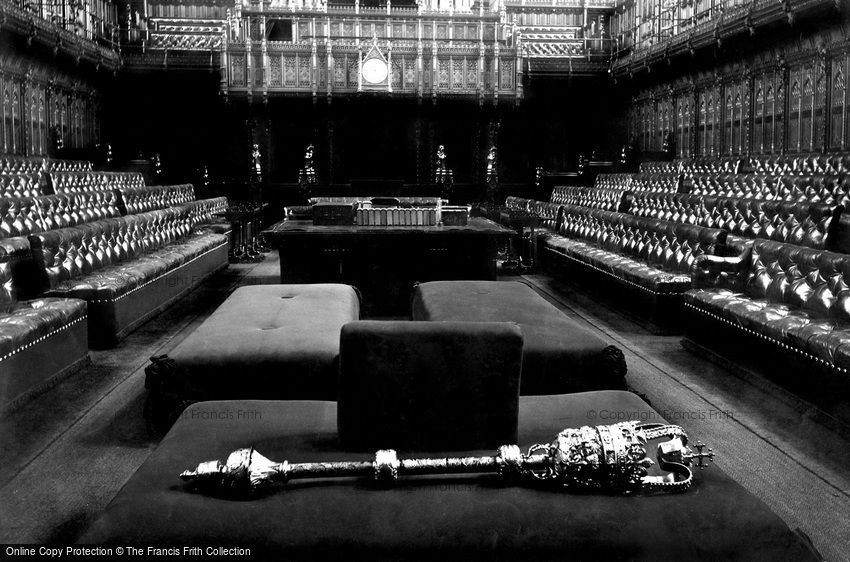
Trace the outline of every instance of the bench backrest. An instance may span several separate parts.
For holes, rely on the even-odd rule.
[[[24,236],[43,231],[74,226],[88,222],[120,216],[116,194],[110,191],[101,191],[19,198],[0,198],[0,238],[12,236]]]
[[[714,254],[718,246],[725,244],[726,231],[679,223],[657,220],[619,213],[565,205],[563,222],[559,231],[566,236],[589,241],[604,249],[632,257],[664,270],[682,273],[688,273],[695,258],[703,254]]]
[[[23,260],[29,257],[30,249],[29,242],[26,237],[13,237],[0,240],[0,314],[4,314],[12,311],[17,301],[16,289],[17,285],[14,275],[18,264]]]
[[[550,201],[557,204],[567,204],[613,211],[620,210],[625,190],[620,189],[598,188],[583,186],[556,186],[553,190]]]
[[[834,175],[850,173],[850,154],[830,154],[828,155],[787,155],[751,156],[748,162],[748,167],[754,172],[775,175]]]
[[[189,208],[172,208],[136,215],[107,219],[70,228],[57,229],[32,235],[30,239],[35,263],[41,277],[40,281],[43,289],[52,288],[63,281],[80,278],[102,268],[144,255],[191,234],[193,226]]]
[[[850,255],[818,250],[767,240],[755,240],[747,258],[747,266],[741,273],[744,291],[752,298],[787,304],[801,308],[816,317],[827,317],[842,321],[850,321]]]
[[[34,197],[42,194],[42,191],[39,179],[39,174],[37,173],[21,173],[0,175],[0,197]]]
[[[560,221],[562,217],[562,205],[554,203],[536,201],[532,201],[529,206],[529,212],[539,218],[539,227],[551,230],[556,232],[560,225]]]
[[[194,188],[192,184],[179,184],[177,185],[150,186],[115,189],[120,196],[123,214],[136,214],[166,208],[195,200]]]
[[[850,202],[850,177],[829,175],[803,175],[799,176],[789,175],[777,176],[762,174],[708,174],[692,176],[690,194],[759,199],[816,202],[843,204]]]
[[[680,191],[681,183],[681,178],[679,173],[640,173],[634,175],[630,189],[633,191],[660,191],[674,193]]]
[[[637,193],[632,198],[629,213],[638,216],[728,230],[730,234],[751,238],[764,238],[821,249],[828,248],[839,226],[844,207],[833,203],[813,203],[728,197],[719,197],[688,194]]]
[[[73,193],[85,191],[98,191],[144,187],[145,185],[142,174],[135,172],[114,172],[70,171],[68,172],[51,172],[49,176],[51,185],[54,193]]]
[[[529,205],[534,201],[530,199],[513,196],[508,196],[505,201],[505,208],[511,211],[524,212],[528,212]]]
[[[605,173],[596,175],[594,187],[606,189],[618,189],[625,190],[632,188],[633,174],[627,173]]]

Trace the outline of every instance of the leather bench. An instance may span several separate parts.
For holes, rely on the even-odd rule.
[[[14,407],[29,395],[50,383],[52,379],[70,373],[83,364],[88,359],[86,302],[78,299],[42,298],[20,301],[16,298],[14,278],[18,265],[26,258],[29,251],[29,243],[25,237],[0,239],[0,410]]]
[[[491,560],[509,559],[560,560],[567,558],[603,560],[793,560],[801,562],[821,559],[798,532],[792,530],[763,503],[715,466],[697,472],[693,488],[685,493],[627,497],[600,493],[571,494],[537,486],[505,486],[493,476],[404,477],[390,489],[381,489],[363,480],[292,481],[280,490],[244,502],[195,493],[184,487],[177,475],[203,461],[225,458],[234,449],[252,446],[275,462],[370,461],[373,455],[345,450],[338,444],[337,403],[316,401],[219,401],[189,406],[153,453],[121,489],[102,514],[81,536],[78,543],[94,545],[220,546],[250,548],[252,556],[276,560],[314,559],[343,555],[354,559]],[[588,419],[588,411],[618,413],[661,422],[661,416],[635,395],[619,390],[566,395],[521,397],[518,403],[518,444],[524,452],[531,444],[550,443],[561,430],[596,423]],[[495,455],[494,449],[427,452],[399,449],[399,458]]]
[[[762,238],[820,249],[835,249],[847,246],[844,240],[846,228],[842,225],[844,206],[834,203],[812,202],[802,202],[688,194],[650,193],[634,193],[628,212],[636,216],[726,230],[728,231],[727,244],[731,246],[741,246],[746,239]]]
[[[846,175],[780,175],[758,174],[705,174],[691,176],[689,193],[697,195],[791,201],[796,202],[816,202],[846,205],[850,199],[850,178]]]
[[[749,160],[749,166],[756,172],[777,175],[798,175],[821,174],[836,175],[850,173],[850,154],[813,154],[804,156],[779,155],[763,156],[752,156]]]
[[[553,189],[550,199],[551,203],[562,205],[571,205],[613,211],[622,211],[623,196],[626,191],[621,189],[612,189],[595,187],[577,186],[557,186]]]
[[[226,398],[335,399],[341,329],[347,323],[360,318],[360,299],[353,287],[339,284],[293,285],[247,285],[237,289],[188,337],[169,353],[176,369],[168,371],[158,369],[155,362],[148,370],[146,386],[150,392],[150,416],[160,425],[167,425],[176,405],[185,402]]]
[[[141,173],[135,172],[76,171],[53,171],[48,174],[49,180],[53,193],[74,193],[86,191],[99,191],[130,188],[140,188],[146,186]]]
[[[691,288],[690,268],[696,258],[704,254],[712,254],[725,245],[727,231],[566,205],[557,233],[541,232],[538,242],[542,264],[551,271],[584,277],[607,295],[619,298],[627,297],[626,304],[643,308],[649,317],[659,325],[669,325],[677,321],[683,293]]]
[[[642,173],[634,174],[630,190],[637,191],[660,191],[672,193],[676,193],[681,191],[683,187],[681,174],[675,173]]]
[[[115,190],[120,196],[120,204],[122,208],[123,214],[133,214],[166,208],[196,200],[192,184],[182,184],[170,186],[152,186],[117,189]]]
[[[39,175],[36,171],[32,173],[20,173],[0,175],[0,197],[33,197],[42,195],[42,191],[39,180]]]
[[[11,197],[0,197],[0,236],[24,236],[38,232],[74,226],[107,218],[120,217],[116,195],[110,191],[81,192],[80,193],[17,198]]]
[[[625,389],[626,362],[622,351],[575,323],[524,283],[491,281],[436,281],[418,284],[414,289],[411,312],[413,321],[460,322],[515,322],[521,327],[524,339],[521,389],[522,395],[539,394],[553,394],[602,389]]]
[[[613,189],[625,190],[632,189],[633,185],[633,174],[629,173],[603,173],[597,175],[594,184],[596,188]]]
[[[839,414],[850,419],[850,291],[850,255],[808,248],[767,240],[755,240],[741,256],[726,258],[707,256],[695,262],[695,288],[685,294],[687,338],[721,349],[741,351],[747,359],[771,365],[770,373],[799,388],[805,394],[835,402]]]
[[[88,301],[90,345],[97,347],[110,347],[145,321],[197,286],[206,277],[227,265],[228,240],[225,235],[206,232],[196,233],[189,205],[87,223],[75,227],[52,230],[31,235],[36,293],[51,297],[80,298]]]

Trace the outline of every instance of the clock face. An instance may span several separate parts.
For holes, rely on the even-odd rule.
[[[377,58],[373,58],[364,62],[362,68],[362,77],[364,81],[370,84],[379,84],[385,82],[388,75],[388,71],[387,64],[383,61]]]

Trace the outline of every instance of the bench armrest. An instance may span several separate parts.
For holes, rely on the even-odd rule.
[[[748,264],[749,248],[737,256],[725,257],[713,255],[702,255],[695,260],[691,270],[692,281],[695,288],[720,287],[735,289],[740,285],[739,281]]]

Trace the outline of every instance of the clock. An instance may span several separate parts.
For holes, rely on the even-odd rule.
[[[388,76],[388,70],[387,63],[380,58],[370,58],[363,63],[361,73],[364,82],[374,85],[377,84],[385,83]]]

